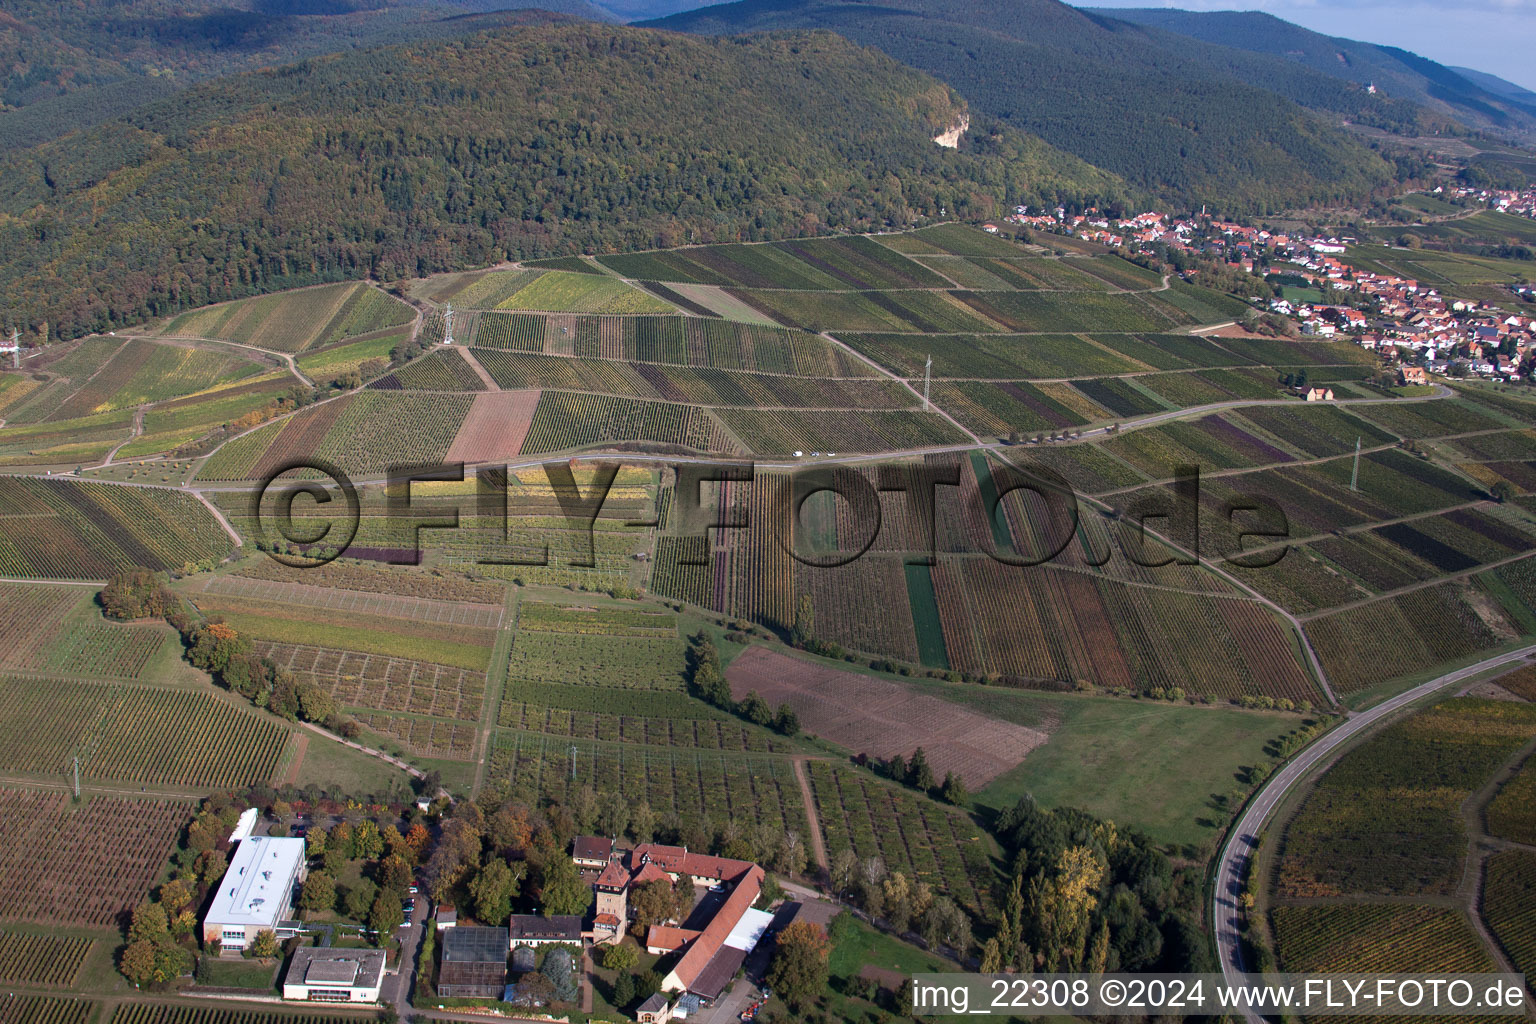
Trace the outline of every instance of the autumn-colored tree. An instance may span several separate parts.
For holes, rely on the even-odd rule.
[[[499,809],[489,817],[487,824],[487,834],[496,850],[503,855],[519,852],[527,849],[531,842],[533,829],[525,807],[510,804]]]
[[[175,879],[161,886],[158,897],[158,902],[165,908],[167,915],[173,918],[189,905],[193,895],[191,887],[188,883],[180,879]]]
[[[431,842],[431,835],[426,826],[419,822],[411,826],[404,837],[406,844],[414,854],[418,862],[424,856]]]
[[[149,983],[153,980],[155,968],[155,944],[147,940],[140,940],[129,943],[123,951],[120,962],[120,972],[136,986],[142,986]]]
[[[826,989],[828,981],[828,962],[830,946],[825,934],[818,925],[802,921],[787,925],[779,934],[776,948],[767,976],[770,986],[795,1012],[801,1012]]]
[[[250,951],[253,957],[260,959],[273,959],[279,955],[279,946],[274,931],[262,928],[251,942]]]
[[[375,860],[383,855],[385,844],[377,824],[371,821],[363,821],[357,825],[353,832],[351,848],[353,859]]]
[[[169,920],[165,907],[160,904],[146,900],[142,902],[133,910],[128,935],[129,942],[146,941],[157,943],[169,939]]]

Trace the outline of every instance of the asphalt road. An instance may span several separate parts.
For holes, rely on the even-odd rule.
[[[1248,967],[1243,958],[1237,899],[1243,890],[1243,880],[1251,852],[1271,815],[1291,789],[1317,766],[1326,762],[1346,741],[1412,703],[1486,671],[1536,654],[1536,645],[1530,645],[1437,677],[1351,717],[1299,754],[1257,792],[1230,833],[1218,863],[1212,897],[1212,919],[1222,972],[1229,986],[1236,986]],[[1259,1021],[1258,1014],[1248,1013],[1248,1020]]]

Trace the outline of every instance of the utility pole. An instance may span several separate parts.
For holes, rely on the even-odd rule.
[[[932,359],[931,361],[931,354],[926,357],[923,400],[923,412],[929,411],[930,402],[929,397],[930,393],[931,373]]]
[[[1353,467],[1350,488],[1352,492],[1358,492],[1358,473],[1361,448],[1361,437],[1357,435],[1357,441],[1353,463]]]

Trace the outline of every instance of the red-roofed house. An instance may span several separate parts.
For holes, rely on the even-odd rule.
[[[648,931],[646,945],[648,952],[657,955],[675,952],[700,935],[699,931],[664,925],[654,925]]]

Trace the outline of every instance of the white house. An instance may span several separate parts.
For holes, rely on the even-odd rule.
[[[362,949],[305,947],[295,951],[283,983],[283,999],[288,1000],[342,1003],[378,1003],[385,965],[385,952],[377,949]]]
[[[281,939],[295,934],[295,928],[280,925],[291,924],[295,895],[306,874],[305,840],[297,838],[254,836],[240,842],[227,870],[215,893],[203,925],[204,942],[221,942],[224,949],[244,950],[262,930],[271,930]]]

